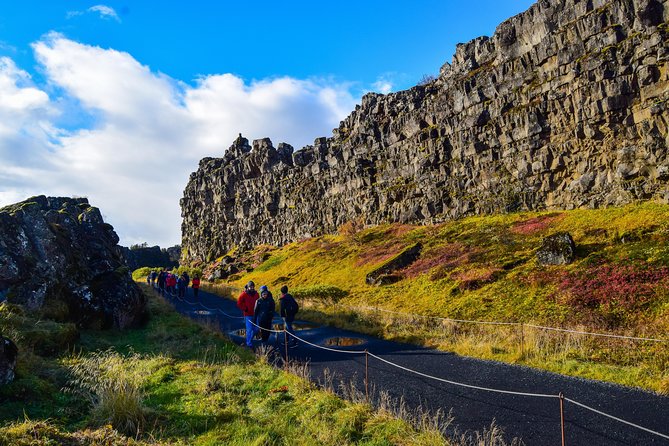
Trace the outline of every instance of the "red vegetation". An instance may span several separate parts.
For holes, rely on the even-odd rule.
[[[359,267],[372,263],[374,264],[383,262],[397,255],[407,246],[406,242],[395,240],[391,240],[376,246],[368,249],[360,253],[356,262],[356,266]]]
[[[607,311],[625,310],[630,311],[639,309],[650,302],[662,289],[669,290],[669,267],[650,267],[632,264],[626,265],[601,265],[592,266],[584,271],[572,272],[563,272],[556,278],[559,291],[564,303],[579,308],[601,309]]]
[[[554,213],[540,216],[516,223],[511,227],[511,231],[517,234],[524,235],[531,235],[545,230],[553,223],[563,218],[565,214]]]
[[[460,243],[451,243],[425,253],[416,261],[400,272],[405,278],[414,278],[435,269],[430,279],[437,280],[448,276],[450,270],[460,265],[471,262],[474,256],[480,253],[479,249],[469,247]]]
[[[458,287],[462,290],[474,290],[479,288],[486,284],[494,282],[498,278],[498,273],[502,271],[500,268],[490,267],[483,268],[475,268],[453,274],[451,277],[458,282]]]

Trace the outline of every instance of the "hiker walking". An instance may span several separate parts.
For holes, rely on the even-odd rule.
[[[161,270],[159,274],[157,279],[159,292],[161,295],[165,295],[165,291],[166,285],[167,274],[165,270]]]
[[[186,294],[186,290],[188,285],[188,281],[184,272],[177,280],[178,294],[179,298],[184,298]]]
[[[293,323],[295,316],[299,310],[299,306],[293,296],[288,293],[288,288],[285,284],[280,290],[282,295],[279,299],[280,305],[280,314],[283,319],[286,333],[284,333],[284,342],[288,344],[289,347],[297,347],[298,343],[297,339],[288,335],[294,333],[293,327]]]
[[[199,275],[195,274],[192,280],[192,284],[193,294],[194,298],[197,299],[200,285],[200,280]]]
[[[256,300],[254,311],[254,323],[261,327],[261,339],[263,344],[266,345],[271,333],[270,331],[275,310],[275,303],[272,294],[264,284],[260,289],[260,299]]]
[[[252,347],[252,340],[255,335],[256,330],[253,324],[254,322],[254,310],[256,301],[260,298],[255,288],[255,285],[253,281],[249,281],[244,290],[238,298],[237,303],[238,308],[242,311],[245,320],[246,334],[246,346],[250,348]]]

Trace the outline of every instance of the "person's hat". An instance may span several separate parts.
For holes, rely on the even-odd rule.
[[[264,285],[260,287],[260,293],[267,292],[268,292],[268,287],[265,285]]]
[[[248,287],[252,286],[255,287],[255,283],[253,281],[249,281],[247,284]]]

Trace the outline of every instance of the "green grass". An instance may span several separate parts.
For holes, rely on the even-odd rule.
[[[294,363],[291,374],[270,366],[265,356],[258,357],[232,344],[218,332],[180,316],[161,300],[151,294],[149,300],[151,318],[145,328],[122,331],[81,331],[79,344],[47,357],[32,353],[26,337],[17,338],[20,350],[18,377],[14,382],[0,388],[0,445],[78,445],[82,444],[127,445],[187,444],[200,445],[277,445],[294,444],[317,445],[454,445],[441,435],[433,417],[398,412],[388,405],[373,410],[355,390],[348,392],[353,400],[342,400],[334,394],[331,388],[319,389],[305,379],[306,368]],[[19,334],[37,322],[19,308],[5,305],[0,308],[0,321],[7,333]],[[412,422],[399,419],[398,414]]]
[[[312,238],[269,251],[264,245],[262,251],[266,260],[253,271],[226,285],[240,288],[249,280],[268,285],[272,291],[285,284],[299,293],[304,290],[326,287],[342,291],[338,300],[324,302],[303,293],[300,303],[304,310],[300,317],[395,339],[425,344],[472,356],[524,364],[562,373],[604,380],[669,393],[669,345],[588,338],[573,339],[561,334],[526,332],[527,341],[521,350],[520,334],[495,327],[489,328],[460,325],[454,328],[438,326],[408,317],[381,316],[362,311],[359,307],[373,306],[394,311],[460,319],[520,322],[640,336],[667,338],[669,324],[669,206],[651,202],[616,208],[479,216],[431,226],[385,225],[364,229],[359,225],[344,225],[340,234]],[[536,262],[535,253],[544,237],[562,231],[570,232],[577,244],[577,258],[571,265],[543,267]],[[365,283],[366,274],[418,241],[424,246],[419,259],[399,273],[404,279],[391,285],[371,286]]]

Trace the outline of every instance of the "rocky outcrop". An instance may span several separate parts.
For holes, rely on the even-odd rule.
[[[422,249],[422,244],[416,243],[404,249],[398,254],[367,274],[366,279],[366,283],[372,285],[380,285],[389,284],[401,280],[401,277],[391,274],[396,271],[408,266],[418,258]]]
[[[542,245],[537,251],[536,255],[538,263],[545,265],[563,265],[572,263],[575,257],[576,249],[575,243],[570,234],[565,232],[566,233],[557,233],[543,239]]]
[[[457,47],[452,63],[443,65],[437,80],[390,95],[368,94],[329,138],[317,138],[314,144],[296,152],[286,143],[275,148],[269,139],[255,140],[252,147],[241,135],[222,158],[204,158],[186,186],[182,203],[183,260],[213,260],[235,247],[246,248],[263,243],[279,245],[306,237],[335,232],[340,224],[360,218],[368,225],[389,222],[432,223],[468,215],[539,209],[564,209],[618,205],[641,199],[669,199],[669,160],[667,153],[669,126],[669,0],[540,0],[527,11],[500,24],[492,38],[482,37]]]
[[[176,261],[173,257],[174,247],[166,249],[162,249],[158,246],[149,247],[147,246],[133,246],[129,248],[125,247],[121,247],[122,252],[128,267],[133,270],[143,267],[159,267],[170,268],[178,266],[178,255]],[[180,252],[180,247],[176,247],[176,249]],[[171,254],[168,250],[172,250]]]
[[[18,350],[15,344],[10,339],[0,336],[0,385],[8,384],[13,381],[15,375],[16,363],[17,362]]]
[[[120,249],[117,244],[119,240],[111,225],[104,222],[99,210],[89,204],[86,198],[59,198],[38,196],[17,204],[0,209],[0,301],[7,299],[11,303],[20,304],[30,309],[47,311],[58,319],[73,321],[84,327],[116,327],[123,328],[136,325],[142,321],[145,315],[145,298],[130,276]],[[54,308],[60,309],[54,316]]]

